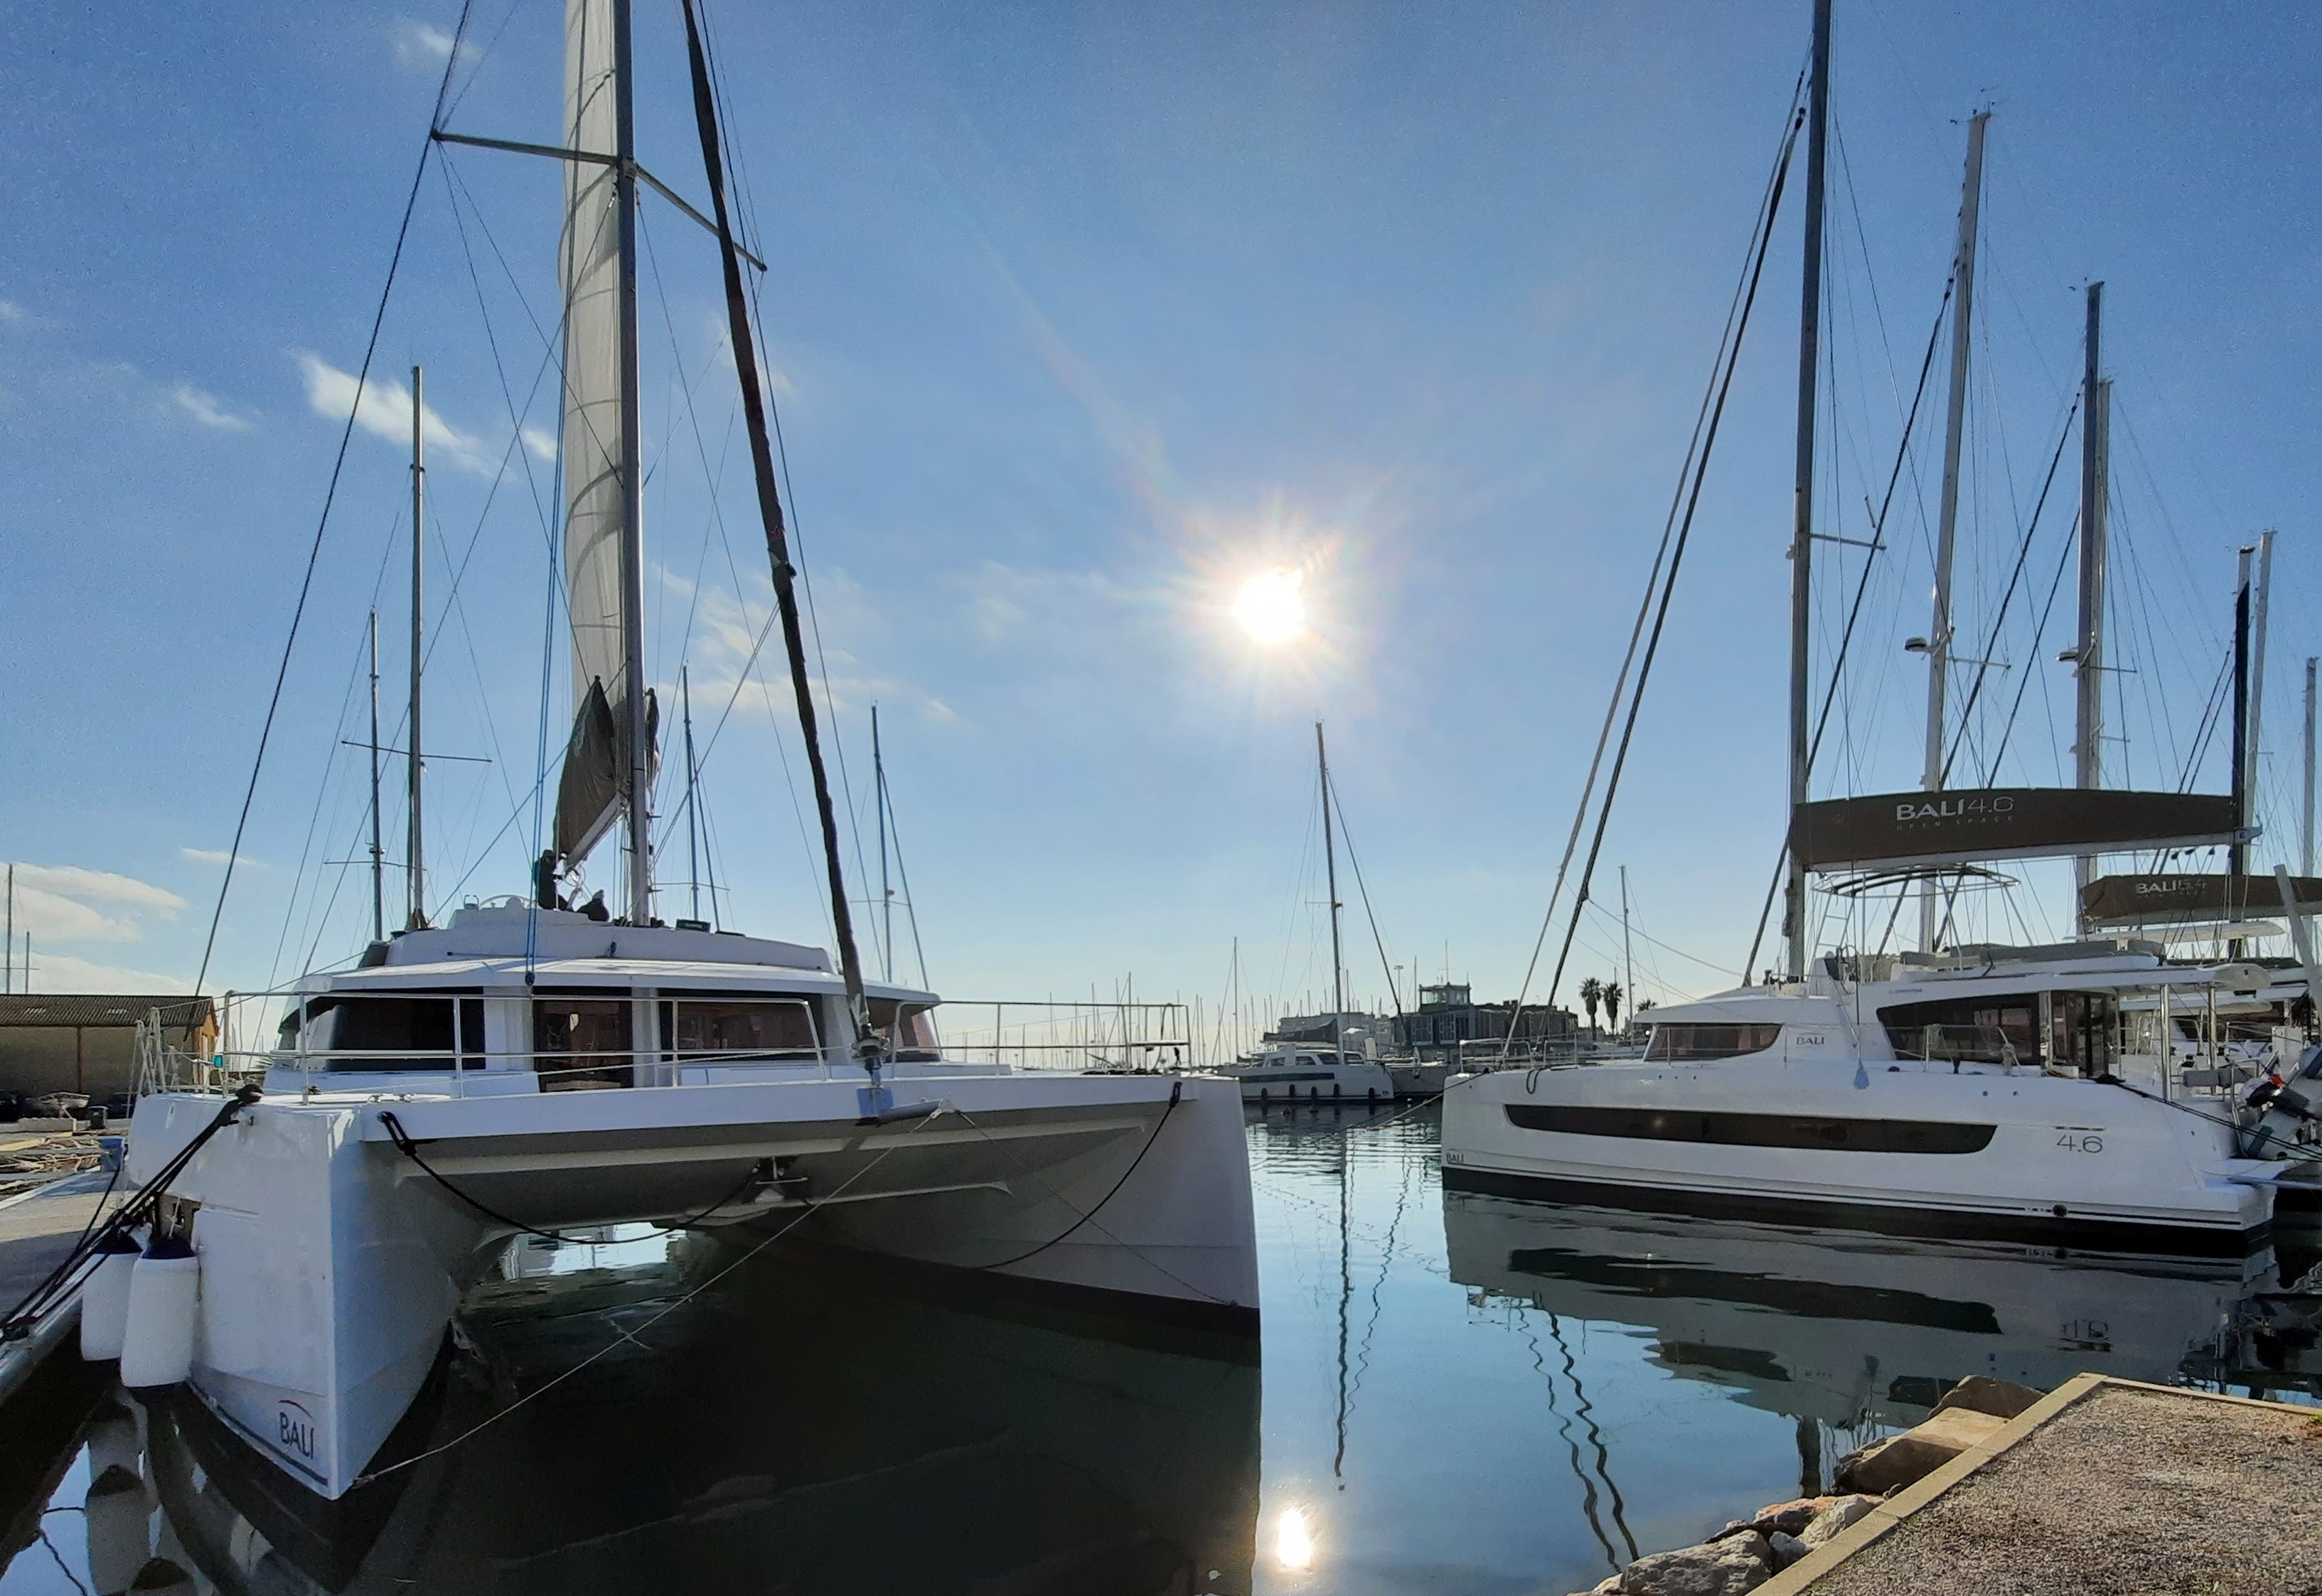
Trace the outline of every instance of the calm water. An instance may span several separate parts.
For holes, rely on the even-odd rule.
[[[1262,1368],[958,1310],[857,1278],[751,1266],[650,1327],[644,1321],[727,1257],[713,1247],[640,1245],[536,1254],[471,1318],[477,1354],[456,1363],[428,1414],[432,1444],[469,1437],[326,1514],[224,1443],[198,1412],[138,1414],[105,1402],[72,1439],[0,1436],[7,1564],[0,1596],[118,1589],[155,1548],[220,1590],[868,1592],[1535,1592],[1585,1589],[1630,1556],[1692,1540],[1735,1513],[1819,1482],[1848,1447],[1922,1418],[1944,1383],[1977,1373],[2049,1386],[2082,1369],[2248,1386],[2244,1363],[2285,1355],[2231,1331],[2253,1293],[2277,1288],[2277,1263],[2103,1268],[2019,1249],[1943,1249],[1868,1238],[1545,1208],[1440,1192],[1434,1115],[1281,1109],[1249,1128],[1266,1303]],[[543,1383],[610,1344],[617,1349],[550,1389]]]

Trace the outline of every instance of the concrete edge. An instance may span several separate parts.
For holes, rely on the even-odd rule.
[[[2061,1413],[2102,1389],[2146,1391],[2200,1400],[2304,1414],[2310,1410],[2291,1405],[2086,1372],[2057,1388],[1986,1441],[1964,1450],[1948,1463],[1884,1501],[1851,1527],[1756,1589],[1755,1596],[1798,1596],[1856,1553],[1875,1543],[1988,1463],[2016,1446]]]
[[[1940,1497],[1982,1465],[2030,1436],[2045,1422],[2110,1382],[2106,1375],[2083,1373],[2053,1391],[1985,1441],[1962,1451],[1943,1465],[1880,1503],[1860,1520],[1756,1589],[1755,1596],[1796,1596],[1859,1551],[1884,1537],[1923,1507]]]
[[[77,1333],[81,1308],[78,1290],[61,1306],[45,1316],[30,1336],[0,1348],[0,1408],[4,1408],[69,1335]]]

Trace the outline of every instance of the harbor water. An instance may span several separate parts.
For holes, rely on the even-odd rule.
[[[2082,1370],[2310,1399],[2300,1352],[2252,1331],[2252,1308],[2312,1263],[2268,1252],[2244,1263],[2100,1262],[2024,1247],[1982,1248],[1526,1204],[1442,1191],[1434,1110],[1320,1107],[1249,1116],[1263,1292],[1263,1352],[1046,1318],[787,1247],[754,1255],[717,1241],[639,1236],[594,1247],[526,1245],[464,1316],[462,1345],[398,1440],[406,1464],[326,1509],[184,1400],[138,1406],[90,1388],[64,1424],[6,1427],[0,1596],[120,1590],[157,1555],[188,1572],[187,1590],[884,1592],[1526,1592],[1583,1590],[1638,1555],[1686,1543],[1761,1503],[1819,1487],[1845,1450],[1922,1418],[1950,1382],[1983,1373],[2047,1388]]]

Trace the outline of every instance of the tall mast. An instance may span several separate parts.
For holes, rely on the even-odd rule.
[[[407,930],[425,927],[423,811],[422,674],[424,660],[423,608],[425,526],[425,469],[422,421],[424,411],[422,368],[412,367],[412,547],[407,771],[408,804]]]
[[[698,809],[698,765],[695,755],[690,703],[690,667],[681,665],[681,699],[687,779],[686,801],[689,854],[688,861],[690,917],[697,922],[700,921],[699,904],[700,880],[699,850],[699,823]]]
[[[1339,917],[1340,908],[1336,884],[1334,835],[1332,826],[1330,782],[1321,721],[1315,725],[1322,811],[1333,965],[1333,1044],[1343,1062],[1343,1018],[1344,1011],[1343,972]]]
[[[2247,780],[2253,764],[2251,755],[2251,656],[2253,547],[2245,546],[2239,551],[2234,616],[2232,678],[2232,792],[2236,829],[2248,825],[2253,794]],[[2246,846],[2237,840],[2228,847],[2228,871],[2236,887],[2246,865]]]
[[[625,659],[627,759],[620,779],[626,828],[627,917],[631,925],[648,925],[652,919],[652,866],[649,802],[652,747],[644,655],[641,433],[637,318],[636,175],[633,105],[633,60],[630,0],[612,0],[616,125],[615,201],[618,263],[618,334],[620,352],[620,472],[624,507],[620,550],[621,611]]]
[[[1826,160],[1832,0],[1815,0],[1810,84],[1808,164],[1803,255],[1791,588],[1788,800],[1792,822],[1809,798],[1810,750],[1808,697],[1813,503]],[[1806,957],[1806,871],[1794,853],[1788,861],[1785,910],[1787,973],[1794,978],[1804,975]]]
[[[2247,741],[2244,791],[2247,795],[2248,824],[2255,825],[2259,820],[2262,727],[2268,644],[2268,623],[2272,558],[2275,532],[2270,528],[2261,532],[2257,547],[2256,574],[2252,609],[2252,631]]]
[[[5,959],[5,964],[0,964],[0,991],[13,992],[14,989],[14,921],[15,865],[12,861],[6,867],[5,918],[5,933],[0,933],[0,959]]]
[[[890,882],[887,825],[887,801],[877,704],[871,706],[871,726],[873,756],[874,792],[880,864],[882,925],[882,980],[893,980],[893,949],[891,916],[893,895]]]
[[[1625,863],[1620,866],[1623,951],[1623,1002],[1634,1017],[1635,995],[1632,953],[1630,931],[1630,903]]]
[[[819,741],[817,716],[795,586],[796,569],[791,561],[779,494],[756,353],[728,207],[713,90],[693,0],[682,0],[698,131],[720,243],[728,324],[750,444],[754,481],[800,731],[817,806],[840,971],[855,1027],[856,1050],[872,1082],[865,1107],[879,1100],[882,1050],[872,1030],[845,877],[835,807]],[[616,0],[626,18],[627,0]],[[626,329],[634,341],[634,317]]]
[[[2077,696],[2075,751],[2076,787],[2091,790],[2102,785],[2104,632],[2106,602],[2109,384],[2100,378],[2102,282],[2090,282],[2086,291],[2082,412],[2083,441],[2080,497],[2078,636],[2074,653]],[[2075,860],[2076,888],[2075,917],[2080,935],[2087,935],[2084,900],[2098,863],[2094,857],[2084,855]]]
[[[1952,593],[1962,438],[1970,353],[1979,202],[1988,112],[1977,112],[1970,119],[1953,273],[1953,317],[1948,404],[1932,622],[1926,650],[1929,668],[1926,745],[1922,787],[1932,793],[1943,786],[1948,667],[1952,635]],[[1921,881],[1920,949],[1933,952],[1937,936],[1941,890],[1932,873]]]
[[[381,820],[379,719],[379,688],[378,613],[374,607],[369,615],[370,754],[370,845],[374,942],[384,941],[383,851]]]
[[[2300,873],[2310,877],[2314,871],[2316,774],[2317,658],[2308,657],[2305,669],[2305,706]]]

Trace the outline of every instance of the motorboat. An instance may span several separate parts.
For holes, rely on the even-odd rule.
[[[1397,1083],[1388,1066],[1358,1053],[1346,1053],[1330,1045],[1285,1043],[1271,1045],[1218,1070],[1220,1075],[1238,1082],[1241,1100],[1248,1104],[1353,1100],[1369,1102],[1391,1100],[1398,1095]]]
[[[359,1485],[445,1354],[463,1298],[493,1272],[513,1237],[623,1224],[730,1235],[751,1254],[780,1236],[906,1263],[1092,1318],[1147,1319],[1246,1356],[1258,1327],[1255,1242],[1239,1090],[1216,1077],[1025,1071],[948,1058],[935,1023],[936,994],[866,979],[856,947],[741,274],[748,257],[732,233],[711,79],[692,7],[683,9],[712,220],[681,206],[716,233],[775,592],[821,827],[834,944],[829,950],[658,916],[651,806],[657,717],[644,671],[635,212],[649,178],[635,158],[626,0],[572,0],[566,9],[565,122],[556,147],[431,132],[430,138],[553,159],[564,174],[564,586],[572,624],[574,726],[554,797],[554,838],[525,896],[465,904],[436,925],[419,866],[420,759],[412,754],[408,925],[282,994],[271,1035],[232,1034],[213,1055],[151,1049],[126,1158],[146,1251],[128,1295],[124,1380],[185,1386],[223,1425],[308,1491],[336,1500]],[[599,842],[618,836],[623,904],[573,907],[580,867]],[[414,380],[414,525],[420,515],[419,388]],[[421,748],[416,665],[407,739]]]
[[[2172,966],[2154,953],[2090,945],[2043,950],[1964,949],[1931,960],[1822,961],[1810,977],[1659,1008],[1641,1060],[1495,1072],[1461,1081],[1445,1098],[1444,1183],[1452,1189],[1750,1219],[1783,1219],[1923,1236],[1961,1235],[2109,1250],[2242,1255],[2267,1243],[2273,1182],[2290,1165],[2252,1155],[2230,1099],[2175,1097],[2134,1086],[2120,1074],[2118,1001],[2125,993],[2231,988],[2255,979],[2247,966]]]

